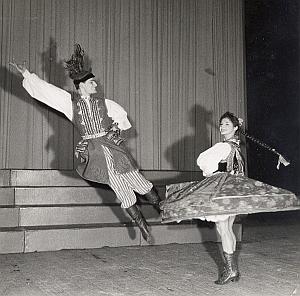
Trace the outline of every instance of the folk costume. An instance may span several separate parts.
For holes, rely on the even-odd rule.
[[[300,209],[300,200],[290,191],[269,185],[262,182],[251,179],[244,176],[244,163],[240,150],[239,141],[234,137],[213,146],[199,155],[197,163],[206,178],[201,181],[195,181],[168,185],[166,189],[166,199],[161,203],[162,215],[162,223],[179,222],[183,220],[198,219],[216,222],[217,230],[221,223],[229,224],[233,222],[236,215],[263,212],[283,211]],[[223,246],[223,252],[224,268],[215,283],[221,285],[227,284],[231,281],[239,281],[240,275],[237,260],[237,254],[234,248],[232,253],[226,252]],[[230,230],[232,242],[235,246],[235,238],[231,226]],[[283,157],[280,155],[280,162],[286,164],[282,161]]]
[[[269,212],[293,210],[300,209],[300,203],[298,198],[290,191],[269,185],[264,183],[244,176],[244,165],[240,150],[239,141],[235,138],[217,144],[200,154],[197,160],[197,164],[203,172],[203,175],[208,177],[201,181],[196,181],[167,185],[166,192],[166,198],[161,204],[163,223],[193,219],[201,219],[215,222],[225,220],[231,215],[246,214],[262,212]]]
[[[82,139],[77,145],[75,149],[75,155],[79,158],[80,162],[76,170],[81,177],[87,180],[99,183],[108,184],[121,202],[121,207],[125,209],[131,217],[138,225],[145,240],[150,242],[151,238],[146,221],[136,203],[137,202],[135,192],[145,196],[145,198],[156,206],[161,201],[152,183],[146,179],[140,172],[136,164],[131,155],[124,145],[124,140],[121,136],[121,131],[131,128],[126,112],[122,107],[112,100],[100,98],[95,95],[90,95],[87,97],[82,97],[79,93],[72,98],[70,93],[51,84],[39,78],[37,75],[26,70],[23,74],[24,78],[23,82],[23,86],[32,97],[63,113],[74,125],[77,129]],[[79,85],[94,77],[90,69],[85,70],[83,60],[84,52],[79,44],[75,44],[74,53],[70,59],[66,62],[66,68],[77,90]]]

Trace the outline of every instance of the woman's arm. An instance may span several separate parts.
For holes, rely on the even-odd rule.
[[[72,120],[73,113],[72,109],[72,105],[71,94],[66,91],[55,86],[41,79],[35,74],[31,73],[27,70],[25,66],[14,63],[10,63],[16,70],[22,74],[24,78],[23,82],[23,86],[30,95],[37,100],[62,113],[70,120]]]
[[[221,161],[226,159],[229,154],[231,150],[231,148],[230,144],[226,143],[218,143],[201,153],[197,159],[197,164],[203,172],[203,176],[207,177],[211,175],[216,171],[218,170],[218,163]]]

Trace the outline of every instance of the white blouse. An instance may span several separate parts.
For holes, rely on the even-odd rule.
[[[223,160],[227,158],[231,151],[231,145],[227,143],[220,142],[211,147],[200,154],[197,159],[197,164],[203,172],[203,176],[208,176],[218,170],[218,163]]]
[[[37,75],[26,70],[23,74],[23,86],[26,90],[32,97],[54,109],[62,113],[72,122],[73,116],[73,109],[71,95],[70,93],[47,82],[38,77]],[[113,101],[105,98],[106,107],[107,105],[108,114],[118,126],[122,130],[126,130],[132,127],[127,117],[127,113],[120,105]]]

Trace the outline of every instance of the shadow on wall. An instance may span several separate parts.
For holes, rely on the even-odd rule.
[[[207,110],[203,106],[196,104],[189,110],[188,114],[189,124],[192,129],[192,134],[184,136],[179,140],[167,148],[164,153],[166,160],[170,163],[172,170],[181,171],[185,172],[184,176],[187,176],[186,172],[191,172],[191,176],[194,180],[194,174],[197,179],[202,175],[196,163],[197,158],[200,153],[211,146],[211,130],[215,127],[215,123],[212,120],[212,112]],[[178,177],[166,180],[167,184],[186,181],[191,181],[190,177],[183,177],[182,173]],[[183,178],[190,178],[186,180]]]
[[[42,62],[42,71],[45,75],[45,80],[51,83],[60,88],[64,88],[67,84],[67,79],[66,72],[64,66],[64,61],[58,60],[57,51],[57,45],[56,41],[52,38],[50,38],[49,45],[48,49],[40,54],[40,58]],[[59,169],[60,167],[59,165],[62,151],[63,151],[67,148],[63,147],[60,151],[57,148],[61,145],[65,145],[62,143],[57,143],[59,140],[60,129],[60,125],[53,123],[48,117],[48,123],[51,127],[54,133],[48,138],[47,143],[45,147],[48,153],[52,152],[53,158],[50,164],[50,168],[55,169]],[[50,109],[55,113],[61,117],[65,119],[65,116],[59,112],[53,109]],[[68,128],[74,136],[74,129],[71,124]]]
[[[57,115],[61,120],[59,124],[54,124],[56,123],[53,116],[47,114],[47,110],[50,110],[50,108],[36,100],[32,99],[28,93],[22,87],[22,75],[16,71],[10,66],[0,68],[0,76],[8,79],[0,79],[0,87],[9,93],[21,100],[25,100],[27,105],[36,106],[37,103],[44,108],[40,109],[46,119],[48,120],[48,124],[53,133],[49,138],[45,147],[52,159],[47,168],[59,169],[60,158],[65,157],[65,155],[59,156],[62,150],[57,152],[57,147],[59,146],[58,139],[59,139],[57,135],[60,135],[60,126],[63,125],[67,129],[67,133],[73,133],[73,127],[61,113],[51,108],[52,113]],[[40,55],[41,59],[39,63],[42,67],[42,70],[45,75],[45,81],[53,81],[53,84],[61,88],[63,88],[66,84],[66,78],[63,61],[57,62],[57,46],[55,41],[50,37],[49,44],[49,48]],[[33,69],[27,68],[30,72]],[[20,60],[15,62],[20,63]],[[65,120],[66,124],[63,121]]]

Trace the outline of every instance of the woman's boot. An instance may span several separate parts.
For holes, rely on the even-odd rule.
[[[147,223],[140,210],[136,204],[134,204],[134,205],[128,208],[126,208],[126,210],[133,220],[135,221],[139,228],[145,241],[149,242],[147,243],[152,243],[152,238],[150,232],[149,232]]]
[[[154,207],[158,212],[159,214],[160,212],[159,203],[161,202],[161,198],[159,196],[155,187],[153,186],[151,190],[143,196],[154,206]]]
[[[240,274],[238,270],[238,268],[236,255],[235,251],[233,254],[228,254],[225,252],[223,252],[224,256],[225,263],[224,270],[221,274],[218,280],[215,281],[215,284],[217,284],[221,285],[229,283],[230,281],[234,282],[239,280]]]

